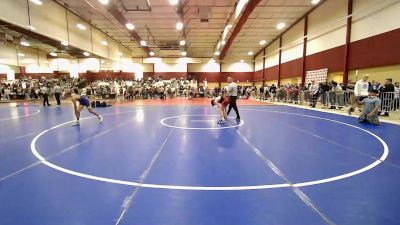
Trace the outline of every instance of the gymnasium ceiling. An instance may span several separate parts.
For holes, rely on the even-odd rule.
[[[110,0],[107,6],[100,4],[99,0],[55,0],[113,37],[132,50],[132,57],[147,57],[149,50],[154,52],[156,56],[177,56],[186,51],[188,57],[215,57],[218,43],[221,39],[225,28],[228,24],[232,24],[232,28],[227,33],[225,40],[229,38],[247,6],[242,10],[242,14],[235,19],[235,8],[239,0],[180,0],[179,6],[172,6],[168,0]],[[248,56],[249,51],[256,53],[283,31],[276,28],[277,24],[282,22],[286,23],[286,28],[295,22],[314,6],[310,0],[261,0],[250,14],[239,33],[235,38],[227,52],[227,56],[242,57]],[[148,50],[142,47],[123,24],[117,20],[115,16],[110,13],[109,7],[115,7],[123,18],[135,25],[134,31],[143,40],[147,41]],[[183,21],[185,27],[180,31],[175,28],[178,21]],[[182,46],[178,45],[180,40],[186,40],[186,45]],[[258,43],[262,40],[267,40],[263,46]],[[225,46],[221,45],[220,52]]]

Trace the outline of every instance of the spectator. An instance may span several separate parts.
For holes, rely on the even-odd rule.
[[[331,105],[330,109],[336,109],[336,106],[337,104],[340,110],[343,108],[344,102],[344,93],[341,86],[336,83],[338,82],[333,81],[331,83],[331,90],[329,94],[329,98]]]
[[[309,89],[309,98],[312,98],[307,100],[310,102],[309,106],[313,106],[313,102],[312,99],[317,98],[319,97],[317,95],[319,94],[318,90],[319,88],[319,84],[318,86],[314,80],[313,80],[309,86],[308,91]]]
[[[389,78],[385,80],[385,84],[381,89],[381,99],[383,102],[381,110],[384,112],[384,116],[389,116],[389,111],[391,110],[394,98],[395,90],[393,83],[392,85],[392,80],[393,79]],[[380,113],[381,115],[381,112]]]
[[[265,101],[265,91],[264,86],[261,86],[260,89],[260,101]]]
[[[398,82],[396,82],[395,85],[394,90],[395,88],[395,101],[394,106],[395,104],[395,108],[397,111],[400,107],[400,83]]]
[[[364,99],[368,97],[368,93],[369,85],[368,81],[369,75],[364,75],[361,80],[357,81],[354,88],[355,102],[350,108],[348,112],[348,113],[350,116],[352,112],[354,112],[355,107]],[[360,109],[359,109],[360,111],[362,110]]]

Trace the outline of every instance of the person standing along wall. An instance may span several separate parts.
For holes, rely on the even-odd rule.
[[[235,110],[236,114],[236,120],[240,121],[240,117],[236,102],[238,94],[238,89],[237,85],[230,76],[229,78],[228,76],[227,80],[229,84],[228,87],[228,94],[230,97],[230,101],[229,108],[227,114],[228,116],[232,108]]]
[[[354,110],[357,105],[359,106],[359,102],[363,102],[361,101],[368,97],[369,84],[368,81],[369,75],[364,75],[361,80],[357,81],[354,88],[354,94],[356,99],[355,102],[350,108],[348,112],[348,113],[350,116],[353,111],[354,113]],[[361,109],[360,110],[361,112]]]

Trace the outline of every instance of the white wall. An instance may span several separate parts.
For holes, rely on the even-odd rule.
[[[37,29],[34,31],[45,36],[50,36],[55,39],[61,42],[64,41],[68,41],[67,23],[66,16],[66,10],[58,5],[58,4],[52,1],[43,1],[43,5],[39,6],[29,1],[30,19],[31,25]]]
[[[220,67],[219,62],[218,62],[211,60],[207,61],[209,62],[194,64],[188,64],[188,72],[220,72]]]
[[[237,61],[224,61],[222,65],[221,72],[254,72],[254,64],[253,62],[248,60],[243,62],[243,63],[239,60]]]
[[[88,52],[93,53],[102,57],[107,58],[109,57],[116,61],[120,61],[121,58],[118,53],[122,52],[124,57],[131,57],[131,51],[127,49],[106,34],[95,28],[61,6],[50,0],[42,0],[43,5],[38,5],[26,0],[0,0],[0,19],[24,28],[28,30],[29,20],[35,29],[32,31],[61,42],[64,41],[68,41],[70,45]],[[75,26],[79,23],[85,25],[87,29],[84,32]],[[107,40],[109,46],[104,46],[99,42],[103,40]],[[30,17],[28,17],[28,5],[29,7]]]
[[[353,42],[383,33],[400,28],[400,19],[399,15],[400,11],[400,2],[397,0],[387,0],[381,3],[375,0],[354,0],[353,12],[354,14],[352,28],[351,41]]]
[[[346,38],[346,27],[347,19],[346,21],[347,11],[347,0],[328,0],[320,6],[309,15],[308,33],[307,54],[308,55],[314,54],[320,52],[336,47],[340,46],[345,44]]]
[[[0,64],[4,64],[17,66],[18,65],[17,56],[17,52],[13,45],[10,43],[8,43],[5,45],[0,46]]]
[[[263,70],[263,60],[264,60],[263,56],[263,52],[261,52],[255,59],[255,71],[258,71]]]
[[[303,54],[303,50],[304,24],[305,20],[302,20],[288,31],[282,36],[282,56],[281,63],[283,63],[294,60],[300,58],[302,58]]]
[[[154,64],[154,72],[187,72],[187,64],[185,63],[169,64],[161,62]]]
[[[0,13],[0,19],[4,20],[10,23],[26,28],[28,25],[28,20],[29,22],[27,11],[28,13],[27,1],[25,0],[1,0]]]
[[[269,46],[266,49],[265,64],[265,68],[269,68],[275,66],[279,64],[279,39],[278,39]]]

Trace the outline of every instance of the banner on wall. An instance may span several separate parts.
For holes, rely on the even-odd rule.
[[[8,70],[7,73],[7,80],[10,80],[11,81],[15,80],[15,71],[13,70]]]
[[[328,69],[329,68],[325,68],[325,69],[309,71],[306,72],[305,84],[311,83],[311,81],[315,81],[317,84],[320,83],[325,82],[327,81]]]

